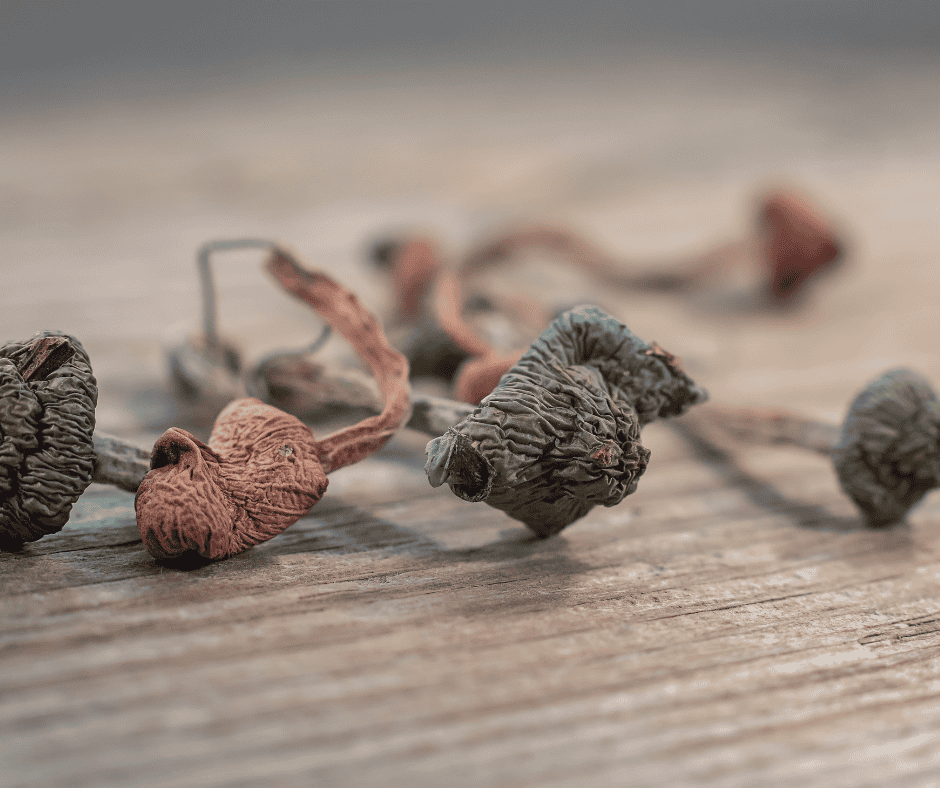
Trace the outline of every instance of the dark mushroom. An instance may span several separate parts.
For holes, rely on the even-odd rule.
[[[928,381],[916,372],[904,368],[887,371],[861,391],[851,404],[838,441],[832,451],[834,465],[842,488],[864,514],[871,525],[882,525],[901,520],[930,490],[940,486],[940,401]]]
[[[940,486],[940,401],[930,384],[922,375],[907,369],[893,369],[884,373],[865,387],[853,400],[841,427],[780,410],[709,407],[689,417],[692,421],[719,428],[741,441],[760,444],[788,444],[831,457],[841,487],[873,527],[900,521],[931,490]]]
[[[0,549],[11,551],[21,548],[22,544],[59,531],[68,521],[72,506],[92,480],[95,456],[93,445],[97,388],[88,355],[78,340],[66,334],[47,331],[38,334],[28,341],[0,346]]]
[[[455,494],[468,501],[484,501],[520,520],[541,537],[551,536],[583,516],[595,505],[613,506],[635,490],[651,454],[640,442],[640,428],[659,418],[678,415],[708,396],[680,369],[673,356],[633,335],[622,323],[596,307],[585,306],[568,311],[554,321],[468,417],[428,444],[426,472],[433,487],[447,482]]]

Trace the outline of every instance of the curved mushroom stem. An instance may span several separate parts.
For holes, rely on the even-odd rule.
[[[616,287],[674,291],[686,289],[693,284],[696,270],[687,264],[669,270],[659,263],[620,259],[606,251],[576,231],[567,228],[545,225],[507,231],[473,249],[459,268],[460,277],[466,278],[528,249],[541,249],[558,255],[573,265]]]
[[[236,345],[220,336],[218,329],[217,295],[211,261],[212,255],[221,251],[250,250],[270,250],[278,246],[274,241],[259,238],[213,240],[204,244],[197,250],[197,264],[201,287],[202,309],[202,333],[192,337],[182,344],[167,350],[172,382],[177,394],[184,400],[208,400],[221,406],[234,399],[244,397],[247,392],[243,378],[241,353]],[[313,352],[329,339],[331,332],[330,324],[324,324],[322,332],[312,344],[300,352]]]
[[[299,264],[296,254],[281,246],[275,246],[267,269],[287,291],[308,303],[348,340],[373,373],[384,401],[382,412],[355,425],[339,430],[317,442],[320,458],[326,473],[359,461],[384,445],[407,419],[410,412],[408,373],[408,363],[404,356],[391,347],[377,320],[359,301],[353,293],[338,285],[321,272],[307,270]]]
[[[496,351],[491,344],[480,338],[464,319],[462,314],[463,300],[460,283],[456,274],[450,270],[440,272],[434,291],[434,316],[438,323],[457,346],[473,357],[484,357]]]
[[[203,335],[208,346],[217,346],[220,341],[217,329],[217,297],[210,260],[213,253],[221,251],[231,251],[245,249],[270,250],[276,246],[275,242],[267,239],[253,238],[243,238],[239,239],[223,239],[207,242],[200,247],[197,253],[197,264],[200,276],[203,306]]]

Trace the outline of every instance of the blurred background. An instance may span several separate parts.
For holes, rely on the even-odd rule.
[[[841,0],[723,0],[712,2],[399,2],[395,1],[86,3],[0,1],[0,339],[20,340],[43,328],[74,332],[88,348],[100,383],[99,428],[143,440],[155,437],[175,416],[166,384],[165,348],[200,325],[195,249],[207,239],[236,236],[277,237],[357,290],[382,315],[391,308],[386,284],[365,259],[372,240],[403,228],[433,235],[452,259],[486,233],[523,221],[562,222],[625,257],[668,260],[746,234],[754,224],[755,200],[769,188],[791,185],[812,196],[843,228],[849,243],[844,266],[787,311],[740,310],[720,298],[694,299],[644,294],[616,296],[588,281],[565,286],[573,300],[601,300],[641,335],[677,353],[722,402],[786,405],[838,420],[855,390],[887,365],[911,364],[940,381],[936,344],[940,241],[940,6],[933,0],[882,3]],[[318,322],[263,277],[254,254],[219,261],[220,323],[250,358],[280,347],[298,347],[316,335]]]

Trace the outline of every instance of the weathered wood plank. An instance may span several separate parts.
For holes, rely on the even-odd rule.
[[[499,513],[433,491],[358,507],[355,493],[342,490],[278,538],[230,561],[183,572],[156,565],[131,538],[134,524],[121,495],[95,490],[89,504],[108,525],[96,546],[89,530],[64,532],[30,554],[5,558],[0,722],[5,758],[23,785],[68,779],[73,785],[274,784],[357,784],[389,778],[424,785],[518,784],[716,784],[801,784],[854,785],[884,777],[920,779],[935,767],[940,625],[938,538],[929,526],[939,507],[930,501],[908,524],[877,532],[863,528],[813,463],[791,462],[782,477],[802,501],[764,490],[760,465],[771,461],[694,444],[684,460],[672,433],[653,434],[674,452],[650,470],[647,487],[620,507],[595,513],[556,539],[534,540]],[[382,478],[380,461],[367,475]]]

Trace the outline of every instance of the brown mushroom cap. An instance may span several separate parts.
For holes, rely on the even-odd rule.
[[[252,398],[231,402],[218,416],[207,446],[183,429],[171,428],[155,444],[151,459],[151,470],[140,484],[135,501],[139,531],[149,553],[160,558],[175,557],[191,551],[211,560],[223,559],[272,538],[309,511],[325,492],[328,483],[312,432],[295,417]]]
[[[840,438],[833,452],[834,465],[842,488],[864,514],[871,525],[883,525],[898,521],[932,489],[940,485],[940,401],[927,380],[917,373],[906,369],[897,369],[886,372],[860,392],[853,401],[843,425]]]
[[[455,494],[469,501],[484,501],[526,524],[540,536],[550,536],[586,514],[595,505],[613,506],[635,490],[650,455],[640,442],[640,428],[661,417],[678,415],[708,395],[677,367],[674,357],[634,336],[622,323],[596,307],[579,307],[557,318],[467,418],[428,444],[426,472],[433,487],[447,482]]]
[[[770,279],[769,285],[772,298],[782,302],[793,298],[811,277],[835,265],[842,253],[842,246],[833,229],[824,219],[819,210],[806,201],[792,194],[780,192],[770,195],[763,201],[760,211],[760,223],[764,232],[764,253]]]
[[[521,353],[514,353],[507,355],[499,355],[493,354],[480,358],[474,358],[469,360],[458,369],[452,387],[452,395],[454,399],[471,404],[476,405],[495,388],[504,374],[520,359]]]

